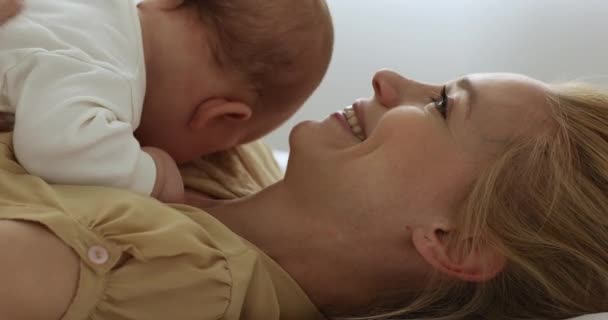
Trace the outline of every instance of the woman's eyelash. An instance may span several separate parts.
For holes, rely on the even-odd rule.
[[[448,102],[449,100],[447,94],[447,86],[444,86],[441,92],[441,93],[440,97],[431,99],[437,109],[440,113],[444,119],[447,119],[448,109]]]

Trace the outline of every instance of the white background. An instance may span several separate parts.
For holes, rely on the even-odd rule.
[[[357,98],[371,96],[371,78],[375,71],[382,68],[390,68],[414,79],[430,82],[442,82],[466,73],[504,71],[523,73],[548,82],[583,78],[608,85],[608,0],[328,0],[334,19],[336,34],[336,43],[333,62],[325,79],[318,90],[295,117],[265,140],[273,147],[288,150],[288,133],[293,125],[303,120],[324,118],[330,113],[350,104]]]

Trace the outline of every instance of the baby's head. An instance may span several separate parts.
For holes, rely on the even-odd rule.
[[[145,0],[140,8],[146,50],[156,56],[146,55],[148,78],[148,89],[142,122],[137,134],[143,144],[152,145],[165,149],[181,162],[257,139],[273,130],[295,113],[320,83],[328,68],[333,49],[333,26],[326,3],[322,0]],[[177,34],[180,29],[189,32],[190,43],[179,43],[170,36]],[[146,44],[146,38],[156,29],[160,44]],[[170,56],[157,47],[182,47]],[[170,23],[166,28],[162,20],[172,15],[173,22],[180,18],[181,24]],[[152,20],[149,13],[161,3],[165,5]],[[162,60],[161,67],[155,67],[153,60]],[[188,59],[193,59],[189,67],[185,64]]]

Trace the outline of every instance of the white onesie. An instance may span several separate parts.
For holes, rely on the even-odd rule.
[[[26,0],[24,12],[0,28],[0,104],[4,109],[15,114],[14,146],[16,157],[26,170],[52,183],[119,187],[145,194],[151,194],[156,178],[156,169],[153,159],[142,151],[132,132],[139,126],[145,92],[145,66],[141,27],[135,0]]]

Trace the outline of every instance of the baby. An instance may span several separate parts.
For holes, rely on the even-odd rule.
[[[17,159],[27,171],[52,183],[119,187],[155,197],[164,202],[182,202],[185,194],[177,165],[201,156],[230,148],[259,138],[278,126],[293,114],[315,90],[327,70],[333,49],[333,32],[331,18],[324,0],[113,0],[93,1],[71,0],[28,0],[21,14],[7,22],[0,30],[0,105],[15,117],[13,143]]]

